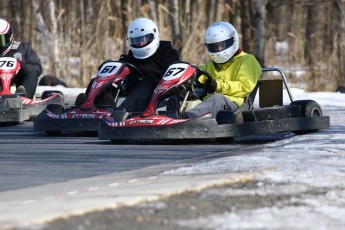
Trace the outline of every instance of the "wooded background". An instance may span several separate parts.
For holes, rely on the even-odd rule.
[[[282,68],[287,75],[290,85],[310,91],[335,91],[338,85],[345,85],[345,0],[188,0],[82,0],[78,1],[64,0],[1,0],[0,17],[9,21],[14,29],[15,40],[29,42],[34,48],[42,60],[43,68],[43,75],[49,74],[54,75],[66,82],[70,87],[85,87],[97,71],[98,66],[106,59],[118,59],[121,53],[127,53],[129,48],[126,41],[126,33],[127,27],[132,20],[138,17],[148,17],[155,21],[159,27],[162,40],[171,40],[178,51],[182,60],[195,64],[201,64],[209,60],[204,43],[203,35],[208,26],[214,22],[220,20],[229,22],[235,26],[239,32],[242,48],[248,53],[254,54],[263,66],[276,67]]]

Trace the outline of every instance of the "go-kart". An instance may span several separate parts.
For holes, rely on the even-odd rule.
[[[106,61],[100,68],[95,78],[90,83],[86,93],[78,96],[85,97],[77,104],[78,98],[76,100],[76,104],[68,108],[62,107],[64,106],[52,104],[47,106],[34,120],[34,131],[43,131],[47,134],[52,136],[61,134],[63,132],[97,134],[97,132],[101,119],[106,116],[110,116],[114,110],[121,103],[122,95],[120,93],[123,91],[126,78],[131,72],[138,76],[142,76],[141,70],[135,66],[129,63],[114,61]]]
[[[131,114],[128,119],[119,122],[112,116],[105,117],[102,121],[98,133],[98,138],[102,140],[110,140],[114,143],[131,140],[145,141],[160,140],[205,139],[214,139],[220,142],[227,143],[233,141],[235,137],[249,136],[263,134],[271,134],[285,132],[292,132],[296,134],[302,134],[316,131],[320,129],[330,128],[330,118],[327,116],[323,116],[321,108],[317,102],[312,100],[293,100],[285,75],[279,68],[263,68],[263,75],[277,73],[282,79],[263,79],[259,80],[255,88],[247,97],[243,106],[234,112],[226,110],[219,111],[214,118],[211,113],[204,114],[196,118],[185,119],[167,108],[166,111],[157,109],[160,102],[174,88],[179,87],[183,89],[180,96],[180,104],[178,114],[182,113],[200,102],[200,97],[196,91],[195,86],[200,84],[197,79],[202,75],[211,78],[208,72],[196,66],[186,63],[177,63],[170,66],[163,77],[161,81],[154,91],[148,106],[141,114]],[[290,105],[283,105],[283,86],[284,84],[291,101]],[[259,88],[259,107],[254,109],[254,100],[257,93]]]
[[[48,104],[52,103],[59,104],[63,104],[64,99],[62,92],[54,91],[47,91],[43,92],[40,100],[31,99],[26,97],[24,93],[12,93],[11,90],[12,82],[14,78],[20,70],[21,66],[20,62],[16,59],[12,57],[0,57],[0,123],[19,123],[33,118],[39,114]]]

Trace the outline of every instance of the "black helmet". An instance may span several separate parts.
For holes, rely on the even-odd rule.
[[[8,22],[6,20],[0,19],[0,53],[3,55],[5,55],[10,49],[13,43],[13,33],[12,28]]]

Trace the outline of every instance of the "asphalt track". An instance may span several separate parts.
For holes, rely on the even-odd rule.
[[[203,142],[191,143],[186,141],[177,143],[172,142],[168,143],[133,143],[116,145],[112,144],[108,141],[100,141],[95,135],[86,136],[67,134],[63,136],[52,137],[33,131],[33,122],[29,121],[15,126],[0,127],[0,192],[65,181],[107,174],[136,170],[150,166],[174,162],[189,159],[205,156],[214,153],[226,151],[242,147],[242,144],[228,145],[221,145],[211,142]]]
[[[106,199],[93,203],[94,198],[89,196],[94,196],[99,189],[102,193],[98,197],[116,197],[123,203],[128,204],[137,202],[143,199],[149,199],[148,194],[155,194],[159,197],[191,188],[200,188],[230,180],[228,175],[207,175],[193,184],[193,178],[186,178],[176,180],[172,178],[158,177],[162,172],[207,159],[228,156],[232,154],[246,154],[239,150],[258,144],[239,141],[229,145],[222,145],[213,141],[190,141],[152,143],[146,142],[140,143],[112,144],[108,141],[99,141],[96,135],[83,135],[67,134],[51,137],[42,132],[34,132],[32,120],[20,124],[0,127],[0,196],[1,210],[0,225],[9,227],[27,226],[32,223],[43,222],[56,218],[61,215],[75,213],[75,207],[79,207],[81,197],[86,196],[80,210],[93,210],[114,202],[114,198],[110,201]],[[111,188],[123,184],[127,185],[121,189],[111,190]],[[148,191],[147,195],[140,193],[140,198],[137,197],[140,190]],[[74,206],[70,196],[76,197]],[[236,179],[249,175],[239,175]],[[173,186],[169,186],[171,181],[175,181]],[[136,183],[135,187],[130,187],[131,183]],[[123,198],[133,193],[132,197]],[[111,194],[114,190],[117,194]],[[67,206],[62,203],[67,202]]]

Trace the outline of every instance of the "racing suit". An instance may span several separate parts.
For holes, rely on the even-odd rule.
[[[36,53],[28,43],[14,41],[10,51],[3,56],[10,57],[16,57],[19,62],[20,60],[21,66],[20,70],[11,83],[15,83],[17,87],[21,85],[25,87],[26,93],[26,97],[33,99],[37,87],[38,79],[42,71],[41,62],[39,58]]]
[[[262,69],[260,65],[253,55],[245,53],[240,49],[230,60],[224,63],[220,64],[210,61],[200,67],[208,72],[216,82],[216,86],[215,93],[209,94],[204,98],[202,102],[192,109],[184,113],[182,117],[191,118],[210,112],[216,117],[217,112],[221,110],[230,110],[234,111],[243,105],[245,99],[255,87],[262,74]],[[202,76],[198,79],[201,83],[205,83],[206,79],[206,76]]]
[[[167,69],[171,64],[180,60],[177,52],[172,46],[171,41],[160,41],[160,44],[157,50],[153,55],[146,59],[138,59],[134,57],[131,49],[127,55],[121,55],[119,61],[127,62],[134,65],[140,69],[143,73],[142,79],[139,79],[135,76],[129,76],[128,82],[127,84],[129,88],[129,94],[123,102],[122,105],[128,112],[139,111],[143,111],[147,105],[155,87],[156,87]]]

